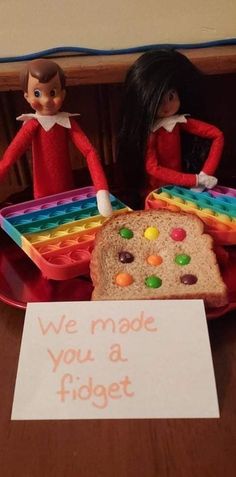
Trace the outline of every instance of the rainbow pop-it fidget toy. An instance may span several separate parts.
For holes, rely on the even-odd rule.
[[[147,196],[145,204],[145,209],[157,209],[161,208],[176,212],[181,211],[197,215],[204,223],[206,232],[213,236],[217,243],[224,245],[232,245],[236,244],[236,190],[219,186],[207,192],[196,192],[183,187],[175,186],[166,186],[152,192]]]
[[[0,214],[0,223],[2,228],[24,251],[39,268],[46,278],[57,280],[69,279],[89,272],[90,256],[96,232],[107,218],[100,216],[97,208],[96,195],[94,187],[83,188],[3,208]],[[118,214],[130,209],[116,198],[110,194],[113,213]]]

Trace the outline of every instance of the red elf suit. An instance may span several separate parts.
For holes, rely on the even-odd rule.
[[[75,114],[60,112],[55,115],[49,116],[41,116],[38,114],[26,114],[16,118],[25,122],[5,152],[0,163],[0,180],[4,177],[11,165],[15,162],[32,146],[33,174],[34,198],[60,193],[73,188],[73,179],[69,153],[69,142],[71,140],[86,159],[89,171],[96,191],[103,190],[108,191],[108,185],[97,153],[75,120],[69,118]]]
[[[159,119],[153,128],[148,141],[145,159],[145,167],[148,177],[148,186],[150,190],[160,187],[167,184],[171,184],[189,187],[194,187],[198,185],[198,176],[194,174],[182,172],[181,139],[180,135],[182,131],[202,137],[212,139],[212,142],[209,154],[203,166],[202,170],[205,174],[212,175],[215,171],[219,163],[221,156],[224,142],[223,133],[216,127],[198,120],[189,118],[184,115],[175,115],[170,117]]]

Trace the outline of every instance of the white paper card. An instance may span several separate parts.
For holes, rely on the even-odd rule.
[[[143,301],[132,301],[32,303],[27,306],[18,370],[12,414],[13,420],[44,419],[162,418],[186,418],[219,417],[218,405],[208,332],[203,302],[199,300]]]

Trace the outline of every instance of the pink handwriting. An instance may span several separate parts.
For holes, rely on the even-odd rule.
[[[121,399],[125,397],[130,398],[134,396],[134,392],[130,390],[132,383],[128,376],[126,376],[118,382],[113,382],[107,385],[101,384],[95,384],[93,377],[89,377],[86,384],[77,384],[77,381],[81,381],[79,377],[75,377],[68,373],[62,376],[60,383],[60,387],[57,393],[61,402],[63,403],[69,399],[73,401],[79,400],[84,401],[90,400],[92,405],[97,408],[102,409],[106,408],[109,403],[109,399]]]
[[[139,317],[132,318],[122,318],[117,321],[111,318],[103,319],[92,320],[91,325],[91,333],[94,334],[100,331],[108,331],[108,332],[124,334],[130,332],[140,332],[138,331],[156,332],[158,327],[155,327],[155,318],[151,316],[145,317],[144,311],[142,311]]]
[[[90,361],[90,362],[95,360],[94,356],[93,358],[92,350],[89,349],[85,351],[78,349],[68,348],[70,349],[65,349],[67,350],[61,349],[56,355],[51,349],[47,349],[48,354],[52,361],[53,365],[52,372],[56,372],[60,365],[63,364],[69,365],[73,363],[83,364],[84,363]]]
[[[78,330],[75,328],[77,324],[78,323],[74,320],[67,320],[66,315],[62,315],[58,323],[53,322],[55,321],[49,321],[45,326],[43,321],[39,316],[38,319],[39,324],[43,336],[49,334],[47,333],[51,332],[57,335],[63,331],[66,333],[72,334],[73,333],[77,333]]]

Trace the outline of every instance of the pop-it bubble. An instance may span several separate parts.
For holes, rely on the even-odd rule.
[[[236,190],[230,188],[230,194],[228,189],[219,186],[213,190],[206,192],[196,192],[183,187],[175,186],[166,186],[154,191],[147,196],[145,204],[145,208],[151,208],[155,209],[162,208],[178,212],[183,211],[183,212],[196,214],[205,224],[205,230],[213,235],[216,241],[221,244],[236,244]],[[227,192],[227,197],[224,196]]]
[[[86,187],[72,191],[7,207],[1,210],[0,217],[1,226],[6,232],[25,252],[39,268],[44,276],[51,279],[62,280],[89,273],[89,263],[96,233],[106,219],[100,216],[97,207],[95,187]],[[111,202],[114,214],[120,214],[130,209],[115,197],[110,195]]]

